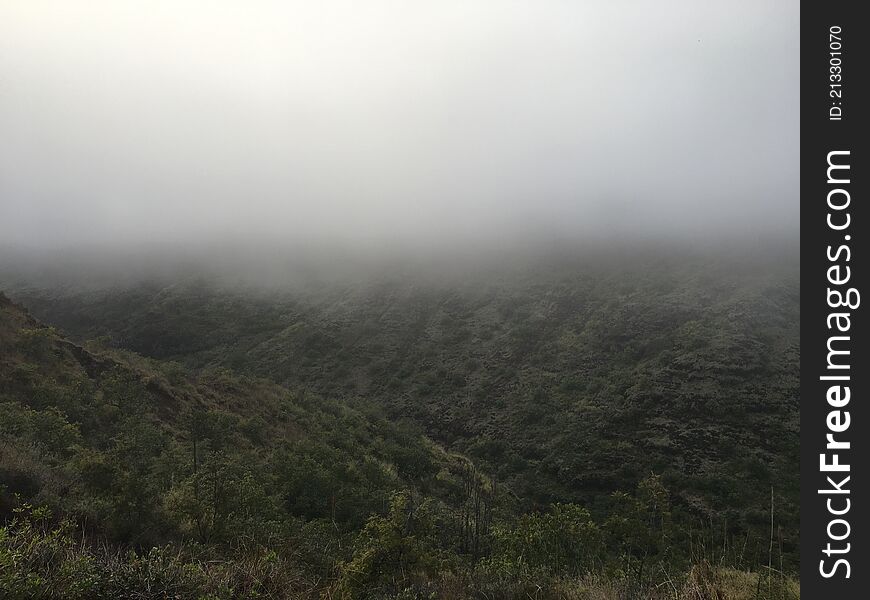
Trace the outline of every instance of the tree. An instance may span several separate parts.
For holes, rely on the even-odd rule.
[[[662,561],[667,560],[671,547],[670,540],[672,536],[670,499],[668,491],[663,484],[660,476],[653,474],[639,482],[634,496],[621,492],[613,493],[610,513],[604,525],[604,529],[623,565],[625,572],[634,571],[639,581],[643,582],[644,568],[651,559]]]
[[[502,523],[494,528],[495,546],[493,560],[510,570],[529,571],[540,573],[581,575],[590,571],[599,563],[603,553],[603,543],[601,533],[587,509],[575,504],[555,504],[547,513],[535,513],[523,515],[514,524]]]
[[[408,490],[392,494],[388,516],[371,516],[357,538],[352,559],[342,566],[339,587],[340,596],[349,599],[363,598],[378,592],[394,592],[402,590],[417,576],[433,575],[437,570],[439,554],[434,547],[434,522],[428,500],[420,504]]]

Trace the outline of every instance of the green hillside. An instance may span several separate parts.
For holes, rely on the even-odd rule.
[[[318,589],[318,579],[335,576],[342,561],[353,558],[352,542],[371,515],[386,514],[399,492],[402,501],[424,503],[439,526],[437,541],[448,548],[469,543],[461,521],[468,488],[490,497],[492,485],[464,458],[448,454],[413,429],[306,393],[295,394],[274,384],[215,369],[193,375],[177,364],[157,362],[124,352],[94,353],[68,341],[0,294],[0,513],[8,519],[20,514],[60,515],[91,536],[123,547],[145,549],[179,541],[195,543],[196,553],[223,557],[253,552],[259,557],[267,547],[288,550],[296,563],[275,585],[295,584],[288,597]],[[27,581],[13,581],[6,570],[0,578],[0,591],[27,597]],[[13,569],[12,553],[4,547],[2,567]],[[35,526],[27,520],[11,529]],[[2,541],[9,542],[10,530],[4,530]]]
[[[705,262],[677,258],[596,267],[571,265],[457,283],[434,284],[400,280],[327,287],[315,294],[247,291],[194,282],[147,286],[90,295],[33,293],[20,296],[37,314],[83,340],[104,336],[105,343],[157,358],[176,360],[195,368],[221,366],[327,396],[382,407],[390,418],[413,418],[433,439],[472,457],[522,497],[545,503],[559,500],[593,502],[615,490],[629,488],[651,472],[662,473],[686,505],[705,517],[730,511],[732,524],[754,523],[765,529],[771,484],[789,529],[796,528],[797,492],[799,321],[799,282],[795,267],[731,261]]]
[[[51,507],[55,520],[69,518],[77,530],[120,549],[171,548],[217,590],[207,557],[219,557],[228,570],[273,552],[302,593],[391,598],[402,590],[414,597],[523,597],[525,587],[542,585],[548,597],[582,598],[594,592],[679,598],[691,586],[735,586],[780,593],[797,564],[799,281],[795,267],[652,258],[630,264],[555,266],[454,280],[398,278],[298,290],[233,286],[195,279],[91,291],[16,286],[13,297],[78,341],[73,344],[5,300],[0,335],[2,346],[2,509],[9,519],[26,504]],[[760,569],[760,576],[721,569]]]

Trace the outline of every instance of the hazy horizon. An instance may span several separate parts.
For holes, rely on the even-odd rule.
[[[548,243],[663,240],[735,242],[797,237],[799,220],[798,167],[798,5],[783,1],[700,4],[693,2],[475,2],[399,3],[382,0],[363,4],[348,1],[235,4],[227,2],[5,2],[0,7],[0,232],[5,248],[54,251],[99,248],[121,253],[143,247],[207,248],[212,246],[333,248],[373,255],[535,247]]]

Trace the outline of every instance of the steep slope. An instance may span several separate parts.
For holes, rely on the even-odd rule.
[[[724,519],[729,529],[767,535],[772,487],[786,551],[796,556],[798,469],[799,278],[794,264],[767,257],[748,260],[636,256],[629,260],[550,264],[543,268],[441,283],[412,278],[294,292],[230,288],[199,282],[154,283],[97,293],[21,290],[18,296],[43,317],[68,329],[81,339],[103,336],[103,342],[197,367],[228,367],[362,406],[383,409],[392,419],[411,418],[435,439],[473,458],[518,496],[540,505],[556,501],[580,502],[605,515],[612,491],[631,488],[652,472],[662,474],[688,520]]]
[[[47,506],[87,524],[111,539],[140,546],[181,538],[213,544],[232,544],[242,536],[267,540],[319,519],[329,523],[326,536],[338,539],[357,530],[372,514],[383,513],[394,490],[412,489],[439,503],[461,495],[468,461],[445,453],[413,429],[309,394],[295,394],[271,382],[236,376],[221,368],[193,375],[176,364],[153,361],[123,352],[93,352],[68,341],[0,294],[0,514],[8,518],[21,501]]]
[[[770,561],[792,571],[796,565],[796,441],[797,281],[785,270],[775,278],[732,269],[715,272],[669,266],[663,271],[555,273],[464,285],[417,285],[389,282],[356,289],[332,287],[305,294],[181,283],[110,290],[95,295],[47,290],[16,294],[57,323],[67,323],[81,339],[103,336],[94,342],[73,343],[0,294],[0,596],[59,598],[378,598],[439,597],[570,598],[624,596],[690,598],[701,592],[743,598],[796,598],[797,584],[784,574],[763,569]],[[464,449],[496,476],[485,476],[463,455],[446,452],[421,434],[422,427],[455,450]],[[131,354],[125,345],[186,364]],[[774,552],[769,543],[771,515],[777,524]],[[766,505],[774,488],[776,513]]]

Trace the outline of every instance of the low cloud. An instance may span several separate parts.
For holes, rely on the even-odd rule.
[[[567,1],[321,2],[91,1],[85,2],[5,2],[0,9],[0,236],[10,245],[39,248],[214,243],[324,245],[371,249],[452,248],[461,244],[504,246],[553,239],[727,238],[798,234],[798,7],[795,2]]]

